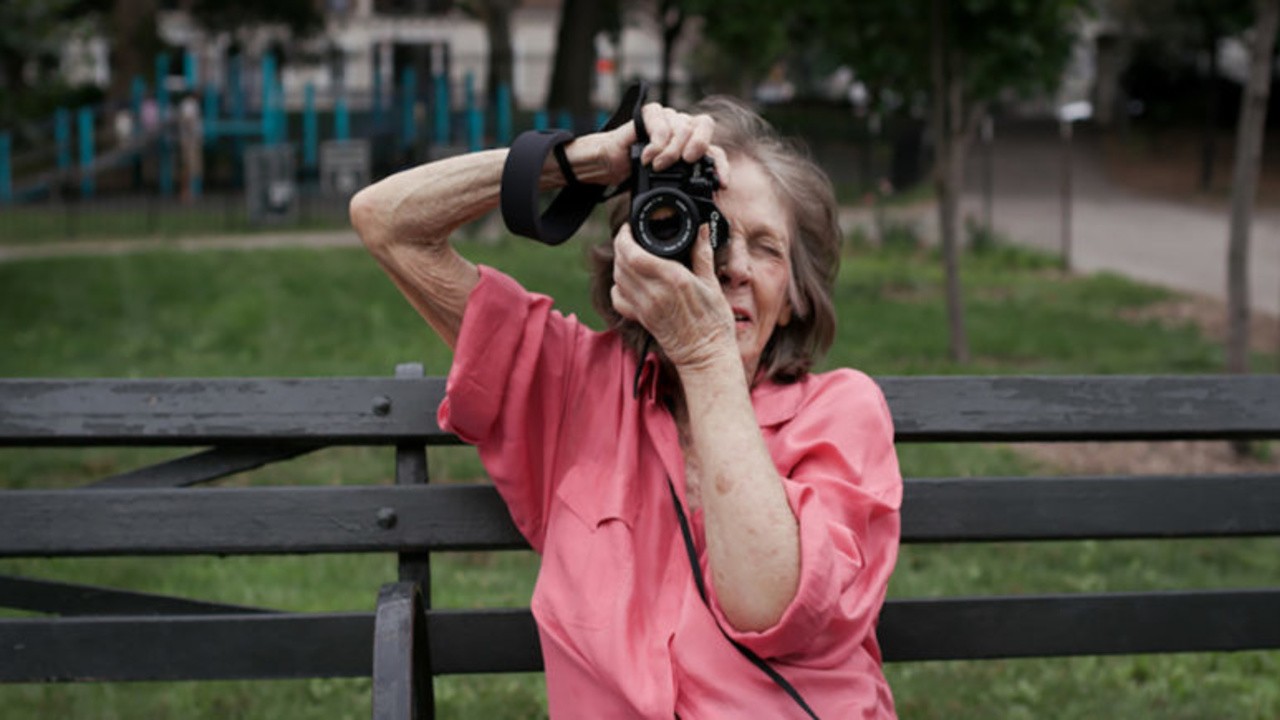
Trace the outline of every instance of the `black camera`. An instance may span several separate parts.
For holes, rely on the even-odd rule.
[[[649,139],[642,112],[648,85],[642,81],[629,88],[618,109],[602,129],[609,130],[622,126],[630,116],[635,125],[636,140],[630,148],[631,176],[627,182],[613,189],[577,181],[562,148],[574,136],[566,130],[528,131],[515,138],[504,165],[500,201],[504,221],[512,232],[552,245],[560,244],[575,233],[597,203],[628,189],[632,192],[630,226],[635,240],[650,253],[691,265],[692,251],[701,225],[709,223],[711,247],[717,250],[729,240],[729,224],[712,200],[720,185],[712,159],[706,156],[693,163],[680,161],[660,172],[641,163],[641,154]],[[540,209],[539,194],[544,165],[553,153],[568,184],[544,211]]]
[[[636,142],[631,149],[632,175],[633,180],[630,225],[634,238],[639,245],[654,255],[679,261],[690,267],[693,248],[701,225],[710,224],[710,240],[713,251],[728,240],[729,229],[727,221],[713,202],[713,194],[720,186],[713,161],[706,156],[691,164],[680,160],[664,171],[655,171],[639,161],[645,142]]]

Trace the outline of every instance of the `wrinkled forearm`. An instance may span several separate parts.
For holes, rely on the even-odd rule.
[[[713,366],[680,370],[692,440],[700,465],[700,495],[704,513],[711,578],[726,619],[739,631],[760,631],[777,623],[798,588],[800,567],[799,529],[781,481],[760,432],[739,358],[727,351],[722,361]]]
[[[508,151],[500,149],[452,157],[400,172],[361,190],[352,200],[350,210],[351,222],[367,248],[418,312],[449,346],[455,346],[467,297],[480,278],[476,267],[456,252],[447,240],[460,226],[476,220],[497,207],[500,197],[502,174]],[[589,136],[570,143],[565,150],[576,174],[585,181],[604,181],[611,167],[599,136]],[[565,182],[552,157],[544,165],[541,184],[545,189],[560,186]]]

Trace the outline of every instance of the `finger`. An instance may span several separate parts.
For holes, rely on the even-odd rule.
[[[672,131],[670,139],[667,144],[653,160],[653,169],[658,170],[663,170],[671,166],[685,154],[685,149],[693,134],[694,128],[692,123],[688,117],[668,109],[668,118]],[[699,155],[694,160],[698,159]]]
[[[666,270],[665,260],[654,255],[643,248],[634,239],[629,224],[624,224],[615,237],[614,243],[615,255],[615,269],[621,267],[626,274],[626,280],[638,283],[652,282]]]
[[[732,173],[729,160],[726,152],[719,145],[710,145],[707,150],[707,154],[714,162],[717,178],[718,178],[721,190],[726,189],[730,183],[730,178]]]
[[[691,118],[691,130],[690,137],[684,148],[682,158],[685,162],[693,163],[708,154],[714,132],[714,121],[709,115],[698,115]]]
[[[705,281],[716,282],[714,252],[711,247],[710,238],[710,227],[704,223],[700,228],[692,253],[691,261],[691,269],[698,278]]]
[[[633,306],[627,301],[618,285],[615,284],[611,289],[610,294],[611,303],[615,311],[623,318],[629,320],[636,320],[636,314]]]
[[[672,131],[669,125],[667,117],[663,107],[656,103],[651,103],[643,107],[643,118],[649,138],[649,144],[642,150],[641,159],[642,164],[650,164],[653,158],[666,146],[670,139]]]

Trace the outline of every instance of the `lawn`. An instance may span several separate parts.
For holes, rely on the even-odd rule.
[[[390,375],[398,362],[421,361],[430,375],[446,372],[450,357],[362,250],[291,250],[152,253],[98,258],[34,260],[0,265],[0,376],[102,377]],[[1112,276],[1068,277],[1049,258],[1000,246],[965,258],[968,319],[975,361],[961,368],[947,362],[942,280],[937,260],[927,250],[850,248],[835,292],[841,327],[827,366],[854,365],[874,374],[979,373],[1214,373],[1221,365],[1221,351],[1190,326],[1122,320],[1123,311],[1165,301],[1169,294]],[[904,718],[1034,718],[1047,717],[1274,718],[1280,716],[1280,652],[1049,660],[895,664],[886,669]],[[1032,543],[997,546],[905,547],[890,592],[899,597],[997,593],[1274,585],[1280,576],[1280,540]],[[359,555],[269,558],[173,558],[4,561],[0,571],[299,610],[370,610],[378,584],[394,577],[393,558]],[[9,718],[367,718],[368,680],[314,680],[293,682],[164,683],[0,686],[0,707]],[[527,553],[442,555],[433,564],[433,603],[438,606],[510,606],[528,602],[537,560]],[[470,258],[508,270],[531,288],[555,295],[561,308],[595,322],[587,297],[580,244],[549,248],[521,241],[466,245]],[[66,487],[172,455],[174,451],[102,450],[0,450],[0,487]],[[442,718],[532,718],[544,715],[540,675],[436,679]],[[393,459],[382,450],[335,449],[254,472],[229,483],[322,484],[389,482]],[[1006,445],[901,446],[903,473],[911,477],[1051,472]],[[464,482],[483,476],[472,452],[460,448],[431,450],[433,481]]]

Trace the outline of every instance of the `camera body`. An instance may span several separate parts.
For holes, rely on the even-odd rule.
[[[713,161],[706,156],[691,164],[680,160],[664,171],[654,171],[652,166],[643,165],[640,160],[644,144],[637,142],[631,147],[632,181],[633,179],[630,227],[636,242],[650,253],[691,266],[692,252],[701,224],[709,224],[712,250],[718,249],[729,239],[728,221],[713,202],[713,194],[720,186]]]

